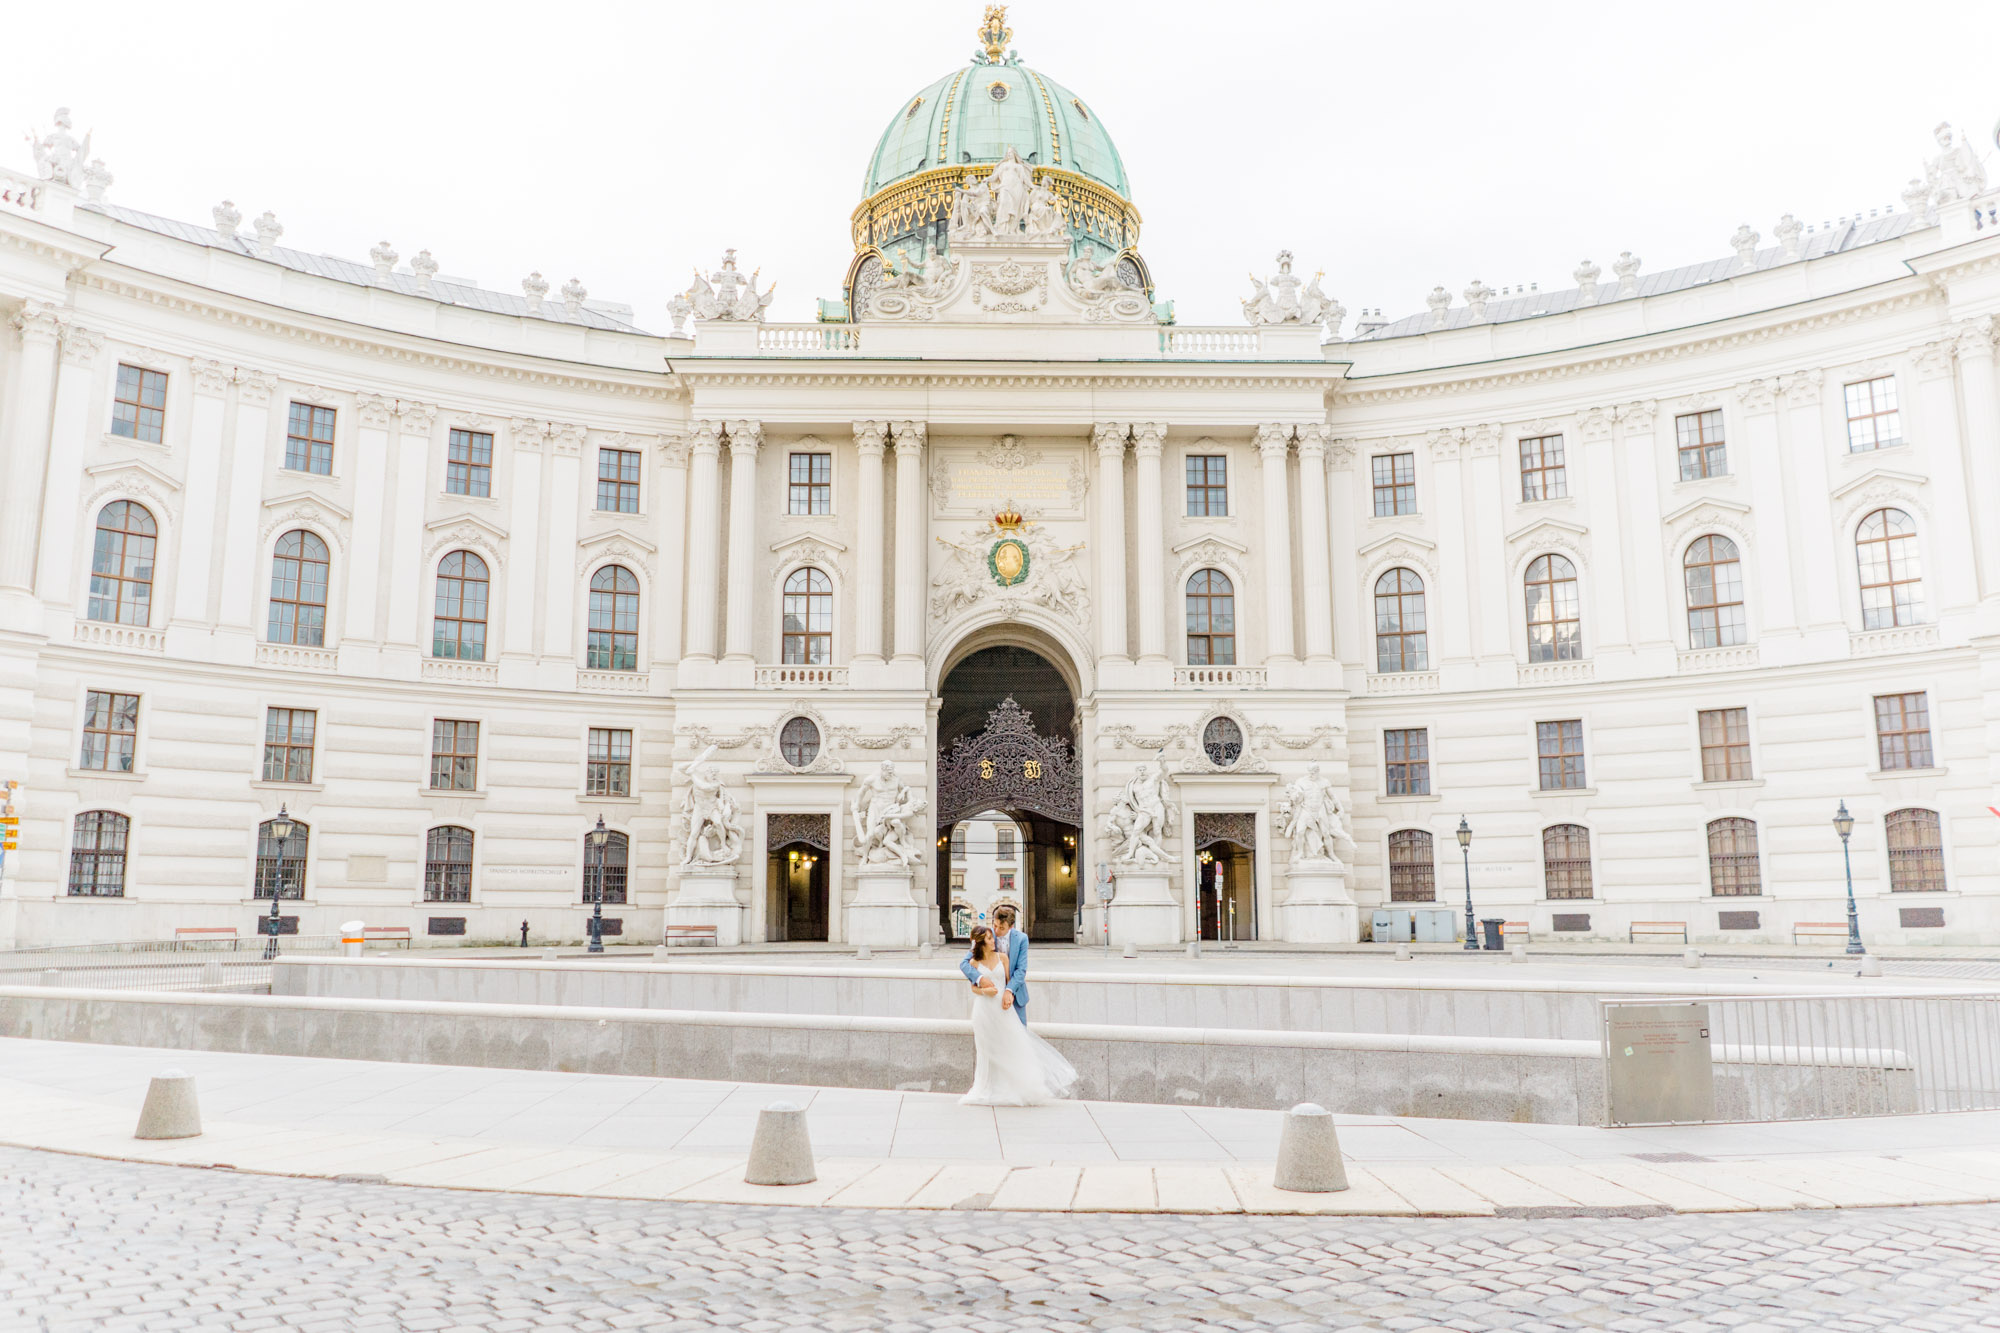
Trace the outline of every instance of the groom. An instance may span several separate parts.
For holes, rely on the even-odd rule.
[[[1016,914],[1014,907],[1003,905],[994,911],[995,947],[1008,959],[1009,979],[1007,989],[999,996],[1002,1008],[1011,1008],[1021,1023],[1026,1026],[1025,1011],[1029,1001],[1026,977],[1027,967],[1028,940],[1025,933],[1015,928]],[[978,978],[977,970],[968,951],[959,968],[969,982],[977,986]]]

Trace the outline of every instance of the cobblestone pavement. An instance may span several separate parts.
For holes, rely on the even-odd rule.
[[[1804,1213],[1541,1220],[1422,1220],[875,1212],[581,1200],[288,1179],[107,1161],[0,1149],[0,1330],[164,1333],[191,1328],[359,1330],[870,1330],[1395,1330],[1765,1330],[2000,1330],[2000,1206]]]

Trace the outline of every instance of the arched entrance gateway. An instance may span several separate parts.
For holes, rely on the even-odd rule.
[[[1082,779],[1075,748],[1076,701],[1068,680],[1042,652],[1012,643],[974,649],[948,670],[940,686],[936,801],[938,846],[936,900],[940,924],[948,939],[961,939],[1003,902],[1017,907],[1022,928],[1035,940],[1066,941],[1075,938],[1079,883],[1083,880]]]

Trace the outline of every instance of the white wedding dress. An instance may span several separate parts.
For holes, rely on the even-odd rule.
[[[971,1017],[975,1046],[975,1075],[972,1089],[961,1098],[961,1104],[995,1106],[1035,1106],[1071,1096],[1079,1078],[1073,1066],[1052,1046],[1027,1028],[1010,1009],[1001,1007],[999,995],[988,995],[973,990]],[[998,984],[996,972],[981,965],[982,978]]]

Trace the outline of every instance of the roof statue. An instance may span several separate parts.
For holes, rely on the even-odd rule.
[[[1940,152],[1926,161],[1925,174],[1929,207],[1933,210],[1942,204],[1971,199],[1985,192],[1987,181],[1984,167],[1964,136],[1956,134],[1950,122],[1942,122],[1933,131]]]
[[[1278,272],[1265,282],[1252,273],[1253,294],[1241,302],[1246,320],[1251,325],[1276,324],[1331,324],[1331,336],[1337,338],[1339,324],[1346,314],[1346,309],[1320,291],[1319,281],[1324,272],[1316,273],[1309,285],[1292,272],[1293,254],[1286,249],[1277,255]]]
[[[88,132],[80,142],[71,135],[72,121],[69,107],[57,107],[54,113],[54,125],[48,134],[38,136],[31,131],[27,136],[31,144],[38,174],[41,178],[74,188],[84,185],[84,165],[88,157],[91,137]]]
[[[720,267],[706,279],[696,270],[693,284],[685,294],[697,320],[727,320],[761,322],[775,292],[775,283],[761,294],[755,289],[760,270],[754,272],[746,279],[735,266],[735,249],[726,250]]]

